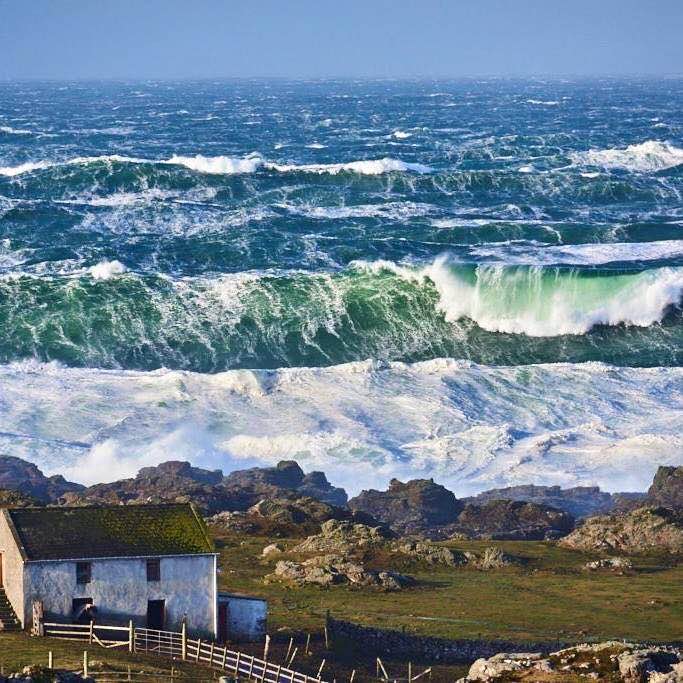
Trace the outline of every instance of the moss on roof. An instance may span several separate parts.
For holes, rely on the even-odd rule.
[[[213,553],[214,548],[202,519],[190,504],[168,505],[136,505],[124,506],[14,509],[8,511],[28,560],[36,560],[198,554]]]

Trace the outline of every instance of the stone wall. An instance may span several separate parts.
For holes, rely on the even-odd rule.
[[[538,652],[547,653],[568,645],[558,640],[542,642],[530,642],[495,640],[452,640],[440,638],[421,636],[403,632],[362,626],[328,617],[328,631],[332,639],[341,639],[350,641],[367,651],[381,655],[393,655],[400,654],[402,658],[411,659],[416,662],[435,663],[470,663],[479,658],[488,658],[499,652]]]

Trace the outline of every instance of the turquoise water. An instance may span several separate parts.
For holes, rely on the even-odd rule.
[[[49,468],[74,467],[74,478],[123,475],[170,455],[224,467],[287,457],[333,472],[352,489],[360,484],[357,466],[373,463],[373,486],[393,476],[435,475],[469,489],[518,481],[614,485],[645,486],[657,464],[683,459],[680,369],[683,359],[683,80],[505,80],[450,81],[1,83],[0,97],[0,451],[23,455]]]
[[[79,366],[151,369],[164,366],[210,372],[234,368],[328,365],[367,358],[413,361],[445,356],[498,364],[598,360],[636,366],[680,364],[683,356],[680,304],[683,291],[681,81],[566,81],[250,83],[3,84],[0,94],[0,362],[32,357]],[[442,290],[429,272],[438,260],[442,277],[469,285]],[[103,262],[102,280],[88,270]],[[492,324],[499,315],[510,318],[506,326]],[[425,273],[412,280],[401,268]],[[105,266],[113,261],[122,272],[110,273]],[[486,275],[494,263],[500,276]]]

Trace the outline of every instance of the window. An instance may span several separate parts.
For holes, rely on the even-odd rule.
[[[87,584],[91,582],[91,562],[76,562],[76,578],[77,584]]]
[[[160,571],[160,559],[147,559],[147,582],[157,582],[161,580]]]

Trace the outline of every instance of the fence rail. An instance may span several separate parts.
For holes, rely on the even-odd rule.
[[[72,624],[43,622],[42,627],[45,636],[87,641],[106,648],[125,647],[131,652],[143,652],[204,665],[250,679],[259,683],[325,683],[321,678],[295,671],[285,666],[238,651],[231,650],[215,642],[188,638],[184,629],[180,632],[165,631],[143,628],[135,628],[131,622],[128,626],[108,626],[93,624]]]

